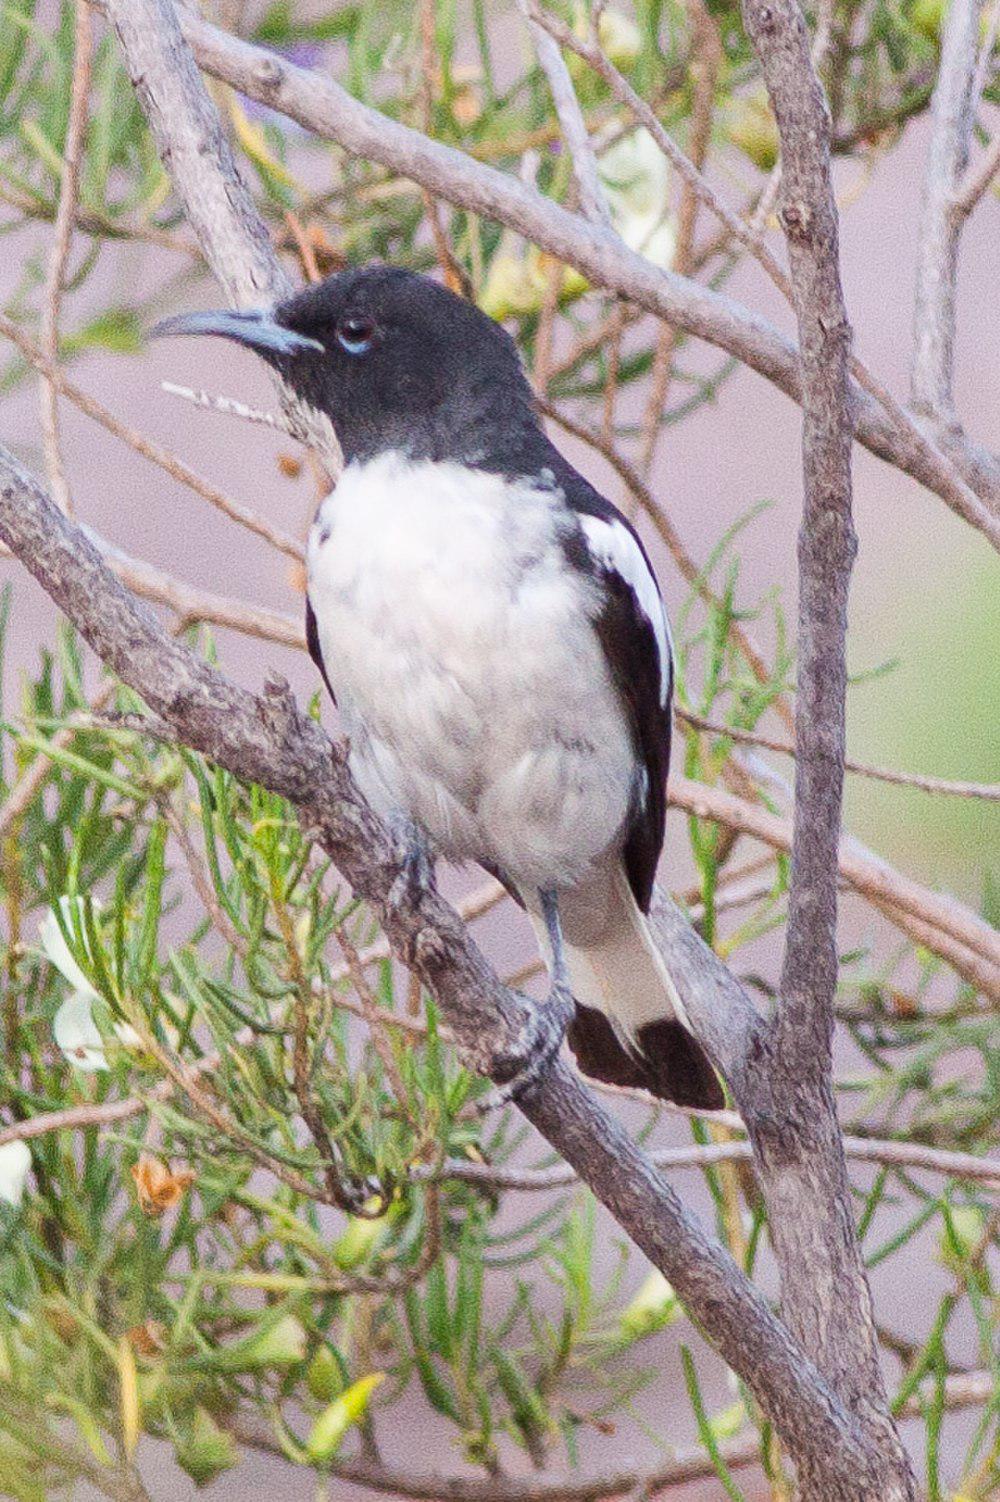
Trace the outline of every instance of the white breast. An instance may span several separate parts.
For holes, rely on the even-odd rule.
[[[326,669],[352,744],[352,767],[366,795],[383,813],[404,812],[421,824],[445,855],[491,862],[524,887],[576,885],[617,842],[638,775],[631,737],[592,625],[599,599],[594,584],[567,567],[558,531],[566,519],[558,493],[452,464],[413,462],[394,452],[348,468],[320,511],[308,543],[309,592]]]

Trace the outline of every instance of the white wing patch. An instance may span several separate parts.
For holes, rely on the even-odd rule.
[[[590,554],[599,565],[619,575],[633,591],[640,609],[652,628],[659,660],[661,705],[666,705],[671,681],[672,642],[663,602],[654,576],[638,544],[629,529],[616,520],[608,521],[596,516],[584,515],[580,519]]]

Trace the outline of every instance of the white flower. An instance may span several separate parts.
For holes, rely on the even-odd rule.
[[[609,60],[619,69],[629,69],[636,61],[642,49],[642,34],[633,20],[621,11],[608,7],[599,14],[597,29],[599,46]]]
[[[597,23],[597,39],[601,50],[616,68],[626,71],[633,67],[642,49],[642,33],[634,21],[622,11],[608,6],[601,11]],[[584,42],[590,40],[591,28],[589,16],[590,6],[585,0],[580,0],[576,7],[573,28],[576,35]],[[576,53],[570,53],[569,60],[570,73],[575,77],[585,76],[586,66]]]
[[[53,1035],[57,1045],[70,1063],[83,1072],[94,1072],[109,1069],[103,1038],[93,1018],[92,1003],[95,993],[89,989],[74,991],[60,1006],[53,1020]]]
[[[56,917],[54,910],[50,908],[39,925],[39,937],[42,948],[49,962],[57,969],[76,991],[96,997],[97,993],[72,954]],[[78,931],[82,926],[83,898],[63,894],[58,900],[65,927],[71,932]]]
[[[0,1146],[0,1200],[16,1208],[20,1205],[23,1195],[27,1176],[31,1163],[31,1156],[29,1148],[23,1141],[15,1140]]]
[[[100,996],[71,953],[53,910],[49,909],[39,926],[40,944],[49,961],[73,987],[73,991],[59,1008],[53,1020],[53,1035],[57,1045],[70,1063],[85,1073],[109,1069],[103,1038],[93,1018],[92,1005]],[[83,898],[63,894],[58,901],[65,925],[72,931],[82,922]],[[124,1047],[133,1049],[141,1045],[141,1040],[136,1030],[127,1023],[116,1023],[112,1029]]]
[[[676,228],[670,209],[671,170],[668,162],[648,130],[640,127],[614,143],[602,156],[599,163],[599,172],[605,191],[614,226],[628,247],[665,269],[672,263],[676,247]]]

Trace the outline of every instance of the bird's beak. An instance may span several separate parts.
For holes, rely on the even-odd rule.
[[[278,323],[270,309],[216,310],[177,315],[160,321],[150,331],[149,337],[181,335],[212,335],[229,339],[264,354],[292,355],[305,350],[324,352],[324,347],[319,341],[291,330]]]

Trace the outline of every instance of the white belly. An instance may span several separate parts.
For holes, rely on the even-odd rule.
[[[595,586],[566,568],[558,535],[559,501],[551,493],[455,465],[430,464],[388,454],[349,468],[320,510],[309,541],[308,586],[325,666],[351,743],[351,767],[366,796],[382,814],[404,813],[419,823],[445,857],[477,859],[499,867],[523,888],[578,885],[619,842],[638,774],[631,737],[592,624],[597,603]]]

